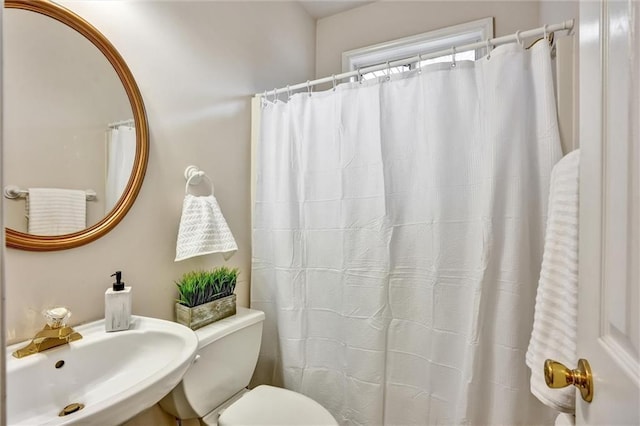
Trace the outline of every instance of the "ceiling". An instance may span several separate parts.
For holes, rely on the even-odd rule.
[[[351,9],[367,4],[371,3],[376,0],[299,0],[304,9],[313,17],[317,19],[323,18],[329,16]]]

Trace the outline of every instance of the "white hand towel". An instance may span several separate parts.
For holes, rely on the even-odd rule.
[[[549,196],[548,215],[542,264],[536,299],[533,330],[526,356],[526,362],[532,372],[530,385],[531,391],[541,402],[559,411],[573,413],[575,409],[575,388],[552,389],[547,387],[544,379],[543,368],[545,359],[553,359],[570,367],[577,364],[576,343],[577,333],[578,257],[578,237],[579,149],[567,155],[556,164],[552,171]]]
[[[197,256],[221,252],[226,260],[231,257],[237,249],[237,245],[218,204],[217,200],[213,195],[205,196],[197,196],[186,194],[183,204],[182,215],[178,233],[175,262]]]
[[[61,235],[73,233],[82,230],[86,228],[86,192],[82,190],[75,190],[52,188],[29,188],[28,197],[28,234],[45,236],[50,235]]]

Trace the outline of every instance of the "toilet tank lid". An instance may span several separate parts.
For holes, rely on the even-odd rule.
[[[236,314],[195,330],[199,343],[199,348],[202,348],[215,341],[226,336],[231,333],[254,324],[264,321],[265,316],[264,312],[257,310],[241,307],[237,307]]]

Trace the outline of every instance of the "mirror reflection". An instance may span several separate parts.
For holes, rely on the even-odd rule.
[[[60,209],[79,210],[85,208],[85,223],[73,222],[78,229],[60,231],[54,227],[49,229],[35,228],[36,219],[47,221],[47,216],[54,213],[49,209],[38,209],[28,205],[38,201],[24,196],[14,199],[5,199],[4,209],[7,228],[35,235],[57,235],[75,232],[91,226],[101,221],[120,199],[131,176],[136,148],[136,132],[131,105],[120,79],[110,63],[95,45],[71,28],[47,16],[19,9],[4,9],[4,28],[4,184],[27,191],[31,188],[45,188],[43,200],[45,207],[55,205],[49,200],[60,200],[55,195],[57,190],[93,190],[96,195],[94,200],[83,200],[83,205],[74,200],[64,204]],[[44,218],[30,217],[44,214]]]

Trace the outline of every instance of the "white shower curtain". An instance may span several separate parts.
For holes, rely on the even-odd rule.
[[[251,305],[267,313],[256,382],[270,382],[309,395],[331,411],[342,425],[426,425],[439,424],[506,425],[551,423],[552,412],[530,395],[525,354],[532,326],[534,302],[541,258],[550,170],[561,154],[551,76],[549,47],[540,42],[527,52],[516,44],[496,48],[489,59],[424,67],[422,72],[370,84],[347,83],[327,92],[294,95],[288,103],[269,104],[262,110],[262,125],[257,157],[257,180],[254,217]]]
[[[107,156],[105,202],[105,213],[111,211],[122,195],[131,175],[136,151],[136,129],[132,126],[118,126],[107,131]]]

